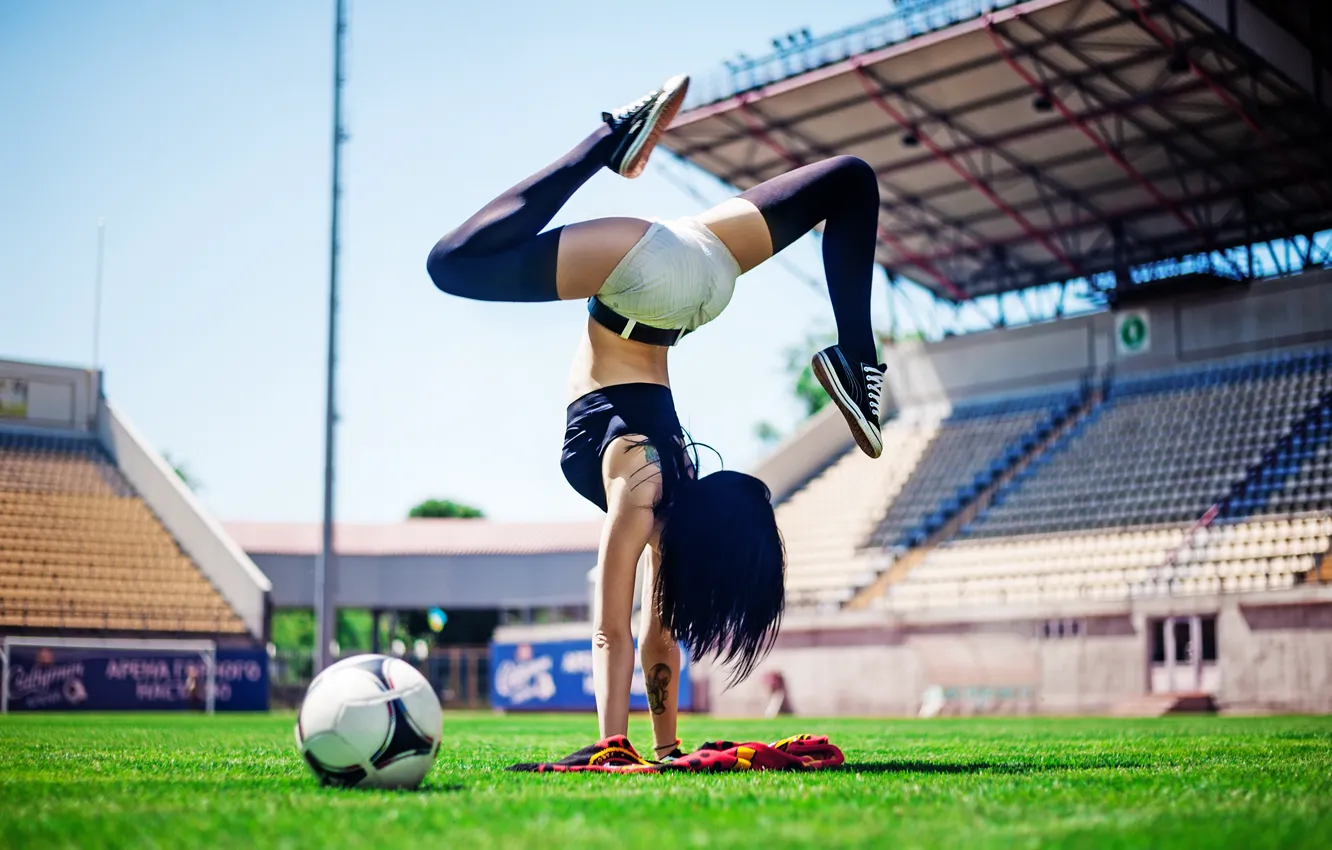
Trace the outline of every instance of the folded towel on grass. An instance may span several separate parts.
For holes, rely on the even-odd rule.
[[[650,761],[640,756],[624,735],[609,737],[552,763],[524,763],[512,765],[507,770],[537,772],[570,772],[591,771],[625,773],[653,773],[675,771],[808,770],[841,765],[844,761],[843,753],[824,736],[796,735],[771,744],[753,742],[741,743],[717,741],[704,744],[695,751],[659,762]]]

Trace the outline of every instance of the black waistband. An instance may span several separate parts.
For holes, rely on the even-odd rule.
[[[635,320],[628,319],[607,306],[594,296],[588,300],[588,310],[592,318],[603,326],[622,337],[642,343],[667,347],[673,346],[690,331],[680,329],[665,329],[649,326]]]

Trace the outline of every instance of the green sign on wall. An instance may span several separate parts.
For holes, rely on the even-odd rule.
[[[1118,314],[1116,320],[1116,340],[1118,352],[1122,355],[1139,354],[1150,350],[1150,321],[1147,313],[1143,311],[1129,311]]]

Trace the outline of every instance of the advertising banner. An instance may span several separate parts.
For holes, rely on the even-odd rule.
[[[596,706],[592,680],[592,648],[590,639],[511,644],[491,643],[491,707],[517,710],[575,710],[594,711]],[[635,670],[631,688],[630,708],[641,711],[648,709],[642,669],[635,651]],[[679,709],[688,710],[692,704],[692,690],[688,675],[689,661],[682,652],[682,668],[679,682],[671,682],[668,687],[679,690]]]
[[[9,648],[8,708],[12,711],[205,710],[205,679],[204,660],[196,654],[126,649],[13,646]],[[268,657],[263,650],[217,649],[215,710],[263,711],[269,708]]]

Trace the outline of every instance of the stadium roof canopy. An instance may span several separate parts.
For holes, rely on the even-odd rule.
[[[1242,278],[1253,258],[1235,247],[1314,234],[1332,226],[1332,78],[1301,37],[1281,27],[1245,0],[1031,0],[1027,1],[927,0],[861,26],[817,40],[793,35],[770,57],[733,63],[721,93],[701,84],[662,141],[668,150],[740,190],[797,166],[838,154],[857,154],[879,171],[882,200],[878,259],[890,272],[908,276],[953,301],[1083,277],[1107,288],[1138,265],[1202,254],[1227,258],[1217,272]]]

